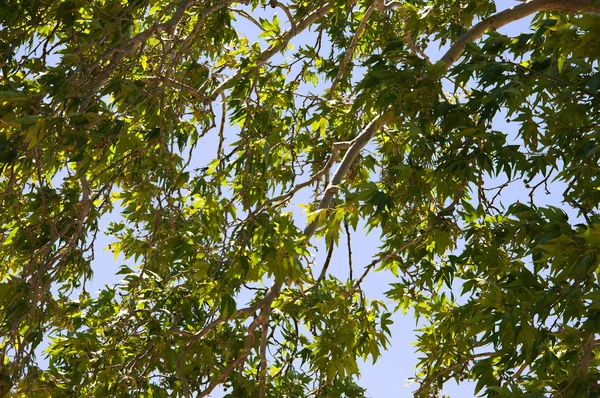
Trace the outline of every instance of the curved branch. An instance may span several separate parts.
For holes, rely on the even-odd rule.
[[[264,31],[264,29],[260,23],[251,15],[245,11],[241,9],[232,8],[231,11],[240,15],[256,26],[262,31],[260,32]]]
[[[421,385],[417,391],[417,393],[427,389],[439,376],[446,374],[456,368],[461,367],[476,359],[482,358],[486,358],[496,356],[500,354],[497,352],[486,352],[468,356],[461,360],[445,368],[444,368],[433,374],[426,376]]]
[[[521,365],[515,373],[508,379],[506,383],[507,385],[519,379],[529,365],[529,364],[527,361],[521,364]]]
[[[335,245],[333,239],[328,250],[325,262],[322,269],[317,281],[314,286],[316,287],[319,283],[321,281],[327,276],[327,273],[331,260]]]
[[[339,150],[349,148],[351,142],[347,141],[343,141],[341,142],[337,142],[332,145],[332,152],[331,157],[327,163],[323,168],[307,181],[304,182],[297,185],[287,193],[281,195],[271,199],[271,202],[281,202],[286,200],[292,197],[296,193],[300,190],[308,186],[313,184],[324,176],[324,175],[329,173],[334,164],[338,161],[339,157]]]
[[[600,4],[594,0],[531,0],[502,11],[478,23],[461,36],[459,38],[444,55],[440,61],[445,63],[448,68],[454,64],[461,56],[468,44],[473,42],[482,37],[488,29],[498,29],[512,22],[519,20],[537,12],[544,11],[559,11],[573,13],[579,13],[600,12]]]
[[[185,0],[181,1],[173,15],[168,21],[161,24],[156,23],[151,27],[128,40],[112,51],[113,55],[107,67],[100,73],[84,98],[80,106],[81,111],[87,109],[92,96],[109,80],[111,75],[124,59],[132,56],[145,41],[149,39],[152,35],[166,32],[170,34],[181,20],[184,14],[193,4],[195,0]],[[248,0],[224,0],[214,5],[210,6],[198,13],[198,20],[197,25],[202,24],[209,15],[217,11],[234,3],[248,4]]]
[[[143,76],[139,78],[142,79],[162,83],[166,85],[167,84],[173,87],[179,88],[188,93],[200,101],[206,101],[207,97],[195,88],[188,85],[184,83],[170,77],[166,75],[160,76]]]
[[[222,315],[207,325],[199,332],[190,336],[190,339],[183,349],[178,358],[176,363],[177,371],[181,380],[183,393],[186,398],[191,396],[186,376],[183,367],[183,360],[191,348],[193,343],[202,339],[218,325],[230,319],[240,318],[244,315],[249,315],[254,314],[257,310],[262,308],[260,315],[254,318],[248,329],[248,337],[246,343],[242,352],[238,358],[234,360],[230,366],[226,368],[222,374],[210,383],[206,390],[198,394],[198,398],[208,395],[214,388],[225,380],[231,371],[247,358],[251,350],[255,340],[254,331],[258,325],[264,323],[270,312],[271,304],[275,297],[279,292],[279,290],[275,291],[271,288],[265,297],[251,306],[237,311],[228,318]],[[190,335],[179,331],[171,331],[172,333]]]
[[[229,317],[220,316],[191,337],[179,356],[177,364],[185,394],[189,394],[182,364],[184,358],[194,342],[202,339],[211,331],[220,324],[230,319],[241,317],[245,315],[250,315],[261,309],[260,315],[254,319],[248,329],[248,335],[245,346],[240,356],[231,363],[220,376],[210,383],[209,387],[197,396],[201,397],[206,396],[218,385],[222,383],[233,369],[246,359],[255,341],[254,331],[259,324],[266,322],[265,318],[269,317],[273,301],[278,297],[284,282],[277,278],[267,292],[265,297],[251,306],[237,311]],[[331,203],[338,186],[359,154],[385,121],[384,115],[380,115],[370,122],[360,134],[351,141],[347,151],[324,193],[319,205],[319,209],[327,208]],[[317,219],[307,226],[303,234],[306,240],[310,239],[317,227]],[[337,144],[345,148],[347,142]]]
[[[273,302],[268,293],[263,299],[248,307],[237,310],[232,314],[228,317],[222,315],[208,324],[202,329],[198,332],[193,335],[188,344],[191,344],[202,339],[211,331],[220,324],[228,320],[240,318],[244,316],[249,316],[253,314],[267,303]]]
[[[362,33],[365,28],[370,17],[373,11],[380,8],[380,0],[376,0],[368,7],[359,25],[351,42],[339,67],[338,72],[331,86],[328,97],[330,100],[332,96],[343,75],[346,68],[351,59],[358,44],[358,41]]]
[[[267,339],[269,327],[268,322],[268,317],[265,317],[261,326],[261,338],[259,350],[260,361],[259,380],[259,398],[266,398],[266,389],[267,367]]]
[[[373,268],[380,263],[384,262],[395,257],[408,248],[417,244],[421,242],[424,238],[426,234],[422,234],[412,240],[405,243],[393,251],[389,253],[371,261],[366,267],[359,279],[353,284],[353,289],[358,289],[366,277]]]
[[[260,68],[267,63],[270,58],[287,47],[291,40],[298,34],[329,13],[333,6],[329,0],[320,7],[308,15],[282,34],[281,39],[278,44],[270,46],[261,53],[255,61],[255,65],[249,70],[244,71],[239,70],[230,77],[225,80],[218,86],[214,90],[209,96],[210,101],[214,101],[218,95],[228,87],[231,82]],[[357,0],[352,0],[348,6],[352,7],[359,1]]]
[[[81,236],[84,224],[90,212],[91,207],[90,200],[91,189],[84,171],[80,177],[80,181],[82,190],[82,197],[80,202],[81,206],[80,214],[76,224],[76,233],[71,240],[73,244],[77,238],[78,240]]]
[[[324,209],[329,207],[337,190],[337,185],[341,183],[346,174],[358,155],[371,139],[374,135],[385,123],[385,116],[381,114],[370,122],[357,137],[352,140],[350,145],[339,166],[324,192],[323,196],[317,209],[318,210]],[[304,235],[308,240],[314,233],[318,226],[318,219],[316,219],[304,229]]]
[[[296,24],[293,16],[289,9],[286,5],[281,3],[276,0],[275,0],[271,2],[272,6],[272,7],[276,7],[281,8],[286,15],[288,19],[290,24],[290,28],[291,32],[295,33],[296,29]]]
[[[209,385],[205,390],[198,393],[197,396],[199,398],[207,396],[209,394],[228,377],[230,373],[242,363],[248,356],[253,348],[256,337],[254,332],[258,326],[264,322],[265,317],[268,317],[268,309],[264,309],[260,316],[259,316],[248,326],[247,339],[241,354],[227,366],[219,376],[209,384]]]

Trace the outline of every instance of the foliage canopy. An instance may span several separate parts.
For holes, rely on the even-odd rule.
[[[475,380],[477,392],[489,397],[599,396],[600,287],[598,278],[600,246],[600,130],[600,39],[600,4],[591,0],[531,0],[499,12],[492,0],[438,0],[374,1],[342,0],[5,0],[0,8],[0,262],[0,396],[206,396],[220,385],[233,397],[364,396],[356,377],[359,359],[376,359],[389,343],[391,311],[411,309],[420,320],[416,346],[421,353],[415,397],[435,397],[447,380]],[[121,266],[122,282],[92,295],[87,291],[100,225],[109,218],[110,250],[136,267]],[[381,249],[370,264],[349,264],[343,278],[330,273],[331,251],[363,233],[361,224],[381,235]],[[389,273],[391,308],[363,293],[362,283],[375,270]],[[510,37],[495,29],[532,15],[531,31]],[[316,237],[324,237],[329,256],[323,265],[314,261]],[[544,188],[561,197],[561,208],[540,204]],[[502,192],[518,185],[526,190],[520,201],[506,202]],[[519,133],[507,134],[494,126],[507,113]],[[441,44],[449,50],[439,59],[429,59],[423,49]],[[48,366],[39,366],[35,348],[48,341]],[[248,38],[239,28],[243,23],[259,31],[259,38]],[[298,201],[307,209],[302,218],[291,214]]]

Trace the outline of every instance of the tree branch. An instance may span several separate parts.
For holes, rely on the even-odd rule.
[[[267,365],[267,352],[266,345],[267,347],[268,325],[268,317],[265,317],[261,326],[261,339],[259,351],[260,359],[259,389],[259,398],[266,398],[266,387]]]
[[[462,366],[476,359],[480,358],[491,357],[499,354],[496,352],[485,352],[487,353],[474,354],[467,357],[433,374],[426,376],[422,383],[417,392],[427,388],[440,376],[444,375],[452,370]]]
[[[326,277],[327,273],[330,263],[334,249],[334,244],[333,239],[330,244],[330,246],[327,253],[326,259],[320,274],[315,285],[316,286]]]
[[[347,238],[348,261],[349,263],[349,278],[352,282],[353,278],[353,271],[352,256],[351,235],[347,219],[345,219],[344,222],[344,226]]]
[[[376,265],[380,263],[388,260],[398,255],[403,251],[408,248],[420,242],[424,239],[425,235],[424,233],[416,238],[402,245],[395,250],[389,253],[374,260],[365,267],[365,270],[359,279],[353,284],[354,289],[358,289],[363,281],[369,273]]]
[[[519,368],[510,378],[507,382],[507,384],[509,384],[517,380],[523,373],[529,365],[527,362],[524,362]]]
[[[490,28],[495,29],[539,11],[563,11],[574,12],[600,10],[600,6],[591,6],[591,0],[577,0],[564,3],[554,0],[533,0],[501,12],[479,23],[458,39],[441,60],[448,68],[461,56],[467,44],[478,39]],[[261,314],[253,321],[248,329],[248,337],[242,354],[204,391],[199,394],[200,397],[206,396],[227,377],[232,370],[247,358],[255,340],[254,331],[269,315],[272,302],[279,294],[284,281],[276,280],[263,299],[251,306],[237,311],[228,318],[221,316],[207,325],[190,339],[187,348],[194,342],[203,338],[218,325],[226,321],[255,313],[258,309],[262,309]],[[348,143],[338,143],[337,145],[348,149],[322,196],[317,210],[328,208],[331,204],[337,188],[360,153],[374,135],[385,123],[384,115],[380,115],[370,122],[357,137]],[[254,70],[261,67],[275,54],[285,48],[292,38],[328,13],[331,7],[328,2],[299,22],[296,27],[285,32],[280,43],[265,50],[260,55]],[[373,266],[392,257],[400,252],[422,240],[422,236],[403,245],[395,251],[372,262],[354,285],[359,285]],[[292,193],[308,185],[328,172],[337,158],[334,145],[331,158],[326,167],[309,180],[292,191]],[[248,72],[238,72],[219,85],[207,99],[212,100],[225,89],[230,81]],[[308,240],[318,228],[318,220],[314,220],[304,229],[304,237]],[[444,374],[452,369],[476,358],[493,355],[494,352],[474,355],[444,370]],[[357,29],[357,34],[363,30],[368,16],[377,8],[371,5],[361,22],[362,28]],[[349,59],[356,45],[357,35],[356,35],[345,57]],[[274,199],[284,199],[289,197],[289,193]],[[343,62],[338,73],[343,73],[344,66]],[[185,354],[186,348],[180,358]],[[331,88],[335,88],[336,82]]]
[[[333,166],[339,159],[339,150],[349,148],[352,142],[350,141],[344,141],[342,142],[337,142],[332,145],[332,151],[331,156],[325,167],[318,172],[306,182],[297,185],[287,193],[276,197],[271,199],[271,202],[275,202],[284,201],[290,198],[297,192],[307,186],[311,185],[317,181],[329,172]]]
[[[207,101],[207,97],[196,89],[184,83],[165,75],[163,76],[144,76],[140,78],[142,79],[160,82],[164,84],[167,83],[171,86],[180,88],[191,95],[198,100],[203,102]]]
[[[227,88],[231,81],[237,80],[241,77],[261,68],[272,56],[286,48],[292,38],[306,29],[311,25],[329,13],[332,7],[331,3],[327,1],[320,7],[305,17],[296,24],[292,26],[282,34],[281,39],[276,45],[272,45],[263,51],[254,62],[256,65],[249,70],[242,71],[240,69],[230,77],[217,86],[209,96],[209,100],[214,101],[219,94]],[[348,6],[351,7],[355,5],[359,0],[352,0]]]
[[[376,133],[385,123],[385,115],[379,115],[367,125],[359,135],[352,140],[350,145],[333,177],[326,188],[317,210],[325,209],[329,207],[337,190],[337,185],[341,183],[346,174],[358,155]],[[304,235],[308,240],[314,233],[318,226],[318,219],[316,219],[304,229]]]
[[[277,7],[282,9],[286,15],[289,21],[290,25],[290,31],[294,33],[295,34],[297,27],[296,29],[296,24],[293,16],[289,9],[286,5],[281,3],[276,0],[272,0],[274,1],[271,1],[272,7]]]
[[[502,11],[478,23],[460,37],[443,56],[440,61],[445,63],[448,68],[454,64],[461,56],[468,44],[473,42],[482,37],[488,29],[498,29],[512,22],[519,20],[537,12],[544,11],[559,11],[573,13],[600,12],[600,4],[594,0],[531,0]]]
[[[151,27],[128,40],[112,51],[113,55],[108,66],[101,72],[92,85],[87,94],[83,99],[80,108],[84,112],[87,108],[91,98],[109,79],[111,75],[124,59],[133,55],[141,45],[153,35],[164,32],[171,33],[175,27],[181,20],[186,10],[193,4],[195,0],[183,0],[178,6],[172,17],[167,22],[160,24],[156,23]],[[209,15],[220,9],[228,6],[234,3],[240,3],[247,4],[249,0],[223,0],[199,12],[197,25],[202,23]]]
[[[359,40],[360,36],[362,32],[366,26],[369,19],[373,11],[381,7],[381,0],[375,0],[367,9],[364,16],[361,21],[347,50],[343,59],[339,67],[337,75],[334,79],[328,94],[328,99],[331,99],[336,88],[339,83],[349,62],[353,55]]]
[[[91,209],[90,198],[91,191],[89,183],[85,174],[83,171],[81,177],[79,178],[81,186],[82,192],[82,197],[79,203],[80,207],[80,211],[79,216],[76,222],[75,232],[70,239],[70,244],[72,249],[76,249],[75,248],[77,244],[77,240],[80,239],[83,231],[83,226],[86,221]]]
[[[263,319],[268,316],[270,309],[263,309],[260,316],[257,317],[248,327],[247,339],[241,354],[234,360],[223,371],[215,380],[213,380],[205,390],[198,393],[197,398],[205,397],[213,391],[215,387],[219,385],[228,377],[230,373],[244,361],[245,361],[254,346],[255,338],[255,331],[259,324],[264,323]]]
[[[235,317],[239,317],[245,314],[254,312],[257,308],[262,308],[260,316],[255,319],[248,328],[248,336],[245,347],[241,355],[228,366],[219,377],[212,382],[206,390],[198,394],[198,397],[203,397],[209,394],[218,385],[222,383],[233,369],[246,359],[249,354],[255,339],[254,331],[259,323],[264,322],[264,317],[269,318],[272,303],[281,291],[284,281],[276,278],[264,298],[252,306],[234,313],[230,318]],[[319,209],[323,209],[329,207],[334,196],[337,184],[341,182],[358,155],[385,121],[384,115],[380,115],[373,120],[356,138],[352,140],[348,150],[324,193],[319,205]],[[193,342],[204,337],[209,332],[221,323],[228,319],[221,316],[204,328],[190,340],[180,355],[178,362],[179,365],[187,351]],[[314,233],[317,227],[317,219],[307,226],[303,235],[307,241]],[[186,377],[182,374],[180,377]]]
[[[586,341],[582,348],[583,350],[583,355],[579,364],[579,370],[582,375],[588,375],[589,373],[591,360],[594,358],[594,354],[593,350],[596,346],[594,333],[592,333]]]

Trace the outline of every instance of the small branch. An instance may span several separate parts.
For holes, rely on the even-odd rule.
[[[595,337],[593,332],[587,340],[583,346],[583,355],[580,362],[578,369],[579,369],[580,374],[585,375],[589,374],[591,360],[594,358],[594,354],[593,350],[596,345],[595,342]]]
[[[239,79],[243,76],[258,70],[273,56],[286,48],[290,41],[298,34],[329,13],[333,6],[328,0],[322,6],[306,16],[294,26],[287,30],[281,35],[281,39],[277,42],[278,44],[270,46],[261,53],[255,61],[255,65],[249,70],[243,71],[240,69],[230,77],[223,81],[220,85],[215,88],[209,98],[210,102],[216,99],[218,95],[226,89],[231,82]],[[353,7],[359,0],[352,0],[347,7]]]
[[[545,188],[545,191],[546,195],[550,195],[550,193],[548,189],[548,181],[552,175],[552,174],[555,169],[553,166],[547,176],[538,183],[532,187],[529,194],[530,202],[532,204],[534,203],[534,199],[535,191],[543,184]]]
[[[268,331],[268,317],[265,317],[262,326],[260,348],[259,352],[260,358],[260,364],[259,387],[259,398],[266,398],[266,386],[267,364],[266,351]]]
[[[369,264],[365,268],[365,270],[359,279],[354,283],[354,289],[358,289],[363,281],[371,270],[378,264],[386,261],[397,256],[403,251],[408,248],[415,245],[424,239],[425,235],[424,234],[404,244],[392,252],[378,258],[374,260]]]
[[[429,387],[438,377],[443,375],[459,367],[463,366],[472,361],[479,358],[490,357],[494,356],[499,354],[496,352],[487,352],[483,353],[471,355],[457,362],[452,365],[437,372],[431,375],[426,376],[419,388],[418,392]]]
[[[507,384],[511,383],[515,381],[521,376],[528,366],[528,362],[524,362],[515,373],[511,376],[509,380],[507,380]]]
[[[294,332],[295,340],[293,348],[288,358],[285,362],[273,376],[273,379],[277,378],[281,374],[285,371],[286,375],[290,368],[292,363],[296,357],[298,350],[299,340],[299,336],[300,336],[298,323],[297,319],[292,316],[291,318],[294,324]]]
[[[325,175],[327,175],[333,166],[339,159],[339,149],[347,149],[351,146],[351,141],[345,141],[343,142],[337,142],[332,145],[332,150],[331,157],[323,169],[322,169],[307,181],[303,183],[297,185],[291,190],[287,193],[276,197],[271,199],[271,202],[278,202],[287,200],[300,190],[315,183],[315,182],[319,180]]]
[[[341,183],[346,174],[358,155],[385,122],[385,115],[379,115],[368,124],[359,135],[351,141],[348,149],[333,177],[326,188],[317,210],[325,209],[329,207],[337,189],[337,185]],[[314,233],[318,226],[318,219],[316,219],[306,227],[303,234],[309,239]]]
[[[388,260],[397,256],[406,249],[416,244],[420,243],[431,230],[434,225],[430,225],[424,233],[418,237],[402,245],[392,252],[373,260],[370,264],[365,267],[365,270],[361,276],[354,285],[354,289],[358,289],[363,281],[372,269],[378,264]],[[461,182],[457,188],[456,196],[452,202],[438,213],[439,214],[448,213],[454,211],[457,204],[459,203],[463,196],[463,189],[466,182]]]
[[[274,6],[282,9],[286,15],[289,21],[290,25],[290,33],[295,34],[297,27],[296,29],[296,24],[294,18],[289,9],[287,6],[281,3],[276,0],[271,1],[271,3]]]
[[[236,319],[254,314],[257,310],[261,309],[270,308],[270,305],[280,292],[281,284],[275,283],[267,292],[264,298],[250,306],[236,311],[228,317],[222,315],[211,322],[198,332],[194,334],[180,355],[178,362],[182,360],[184,355],[188,352],[185,350],[193,344],[193,343],[202,339],[215,328],[220,324],[228,320]]]
[[[317,285],[326,277],[327,273],[330,263],[334,249],[334,244],[333,239],[328,250],[326,259],[320,274],[315,285],[316,286]]]
[[[230,373],[242,363],[246,360],[251,351],[255,341],[255,331],[258,325],[263,323],[265,316],[268,318],[268,314],[264,309],[260,316],[256,318],[248,327],[246,343],[240,355],[227,366],[219,376],[211,382],[207,388],[197,394],[197,398],[204,397],[208,395],[229,376]]]
[[[228,317],[222,316],[222,315],[208,324],[201,330],[193,335],[192,340],[191,338],[190,343],[198,341],[202,339],[211,331],[220,324],[230,319],[237,319],[245,316],[249,316],[253,314],[265,304],[267,296],[253,305],[242,309],[238,310]]]
[[[358,44],[358,41],[362,32],[365,28],[370,17],[373,11],[381,7],[380,0],[375,0],[367,9],[364,16],[359,25],[350,44],[340,65],[336,76],[334,79],[328,94],[328,99],[331,99],[335,90],[341,79],[348,64],[351,59]]]
[[[84,111],[87,109],[92,96],[108,81],[111,75],[124,59],[132,56],[138,49],[141,45],[153,35],[165,32],[171,34],[176,26],[181,20],[185,12],[194,2],[194,0],[185,0],[181,1],[173,15],[167,22],[161,24],[156,23],[151,27],[128,40],[112,51],[114,53],[108,66],[101,72],[84,97],[80,106],[80,110]],[[211,14],[234,3],[240,3],[247,4],[249,0],[223,0],[198,13],[198,20],[197,24],[202,24],[205,19]]]
[[[402,6],[404,3],[405,2],[397,1],[391,1],[389,2],[384,4],[384,7],[383,7],[385,11],[388,11],[396,7]]]
[[[177,360],[176,365],[178,374],[182,384],[183,393],[186,398],[190,398],[190,393],[188,384],[183,367],[183,360],[195,342],[203,339],[206,335],[220,324],[230,319],[236,319],[246,315],[254,314],[260,308],[264,308],[260,316],[255,318],[248,329],[248,338],[246,346],[250,345],[246,353],[246,347],[238,359],[231,364],[228,371],[222,374],[201,394],[198,397],[204,396],[208,394],[227,377],[230,372],[246,358],[254,341],[254,336],[253,332],[256,328],[258,324],[257,320],[262,317],[266,307],[270,309],[270,305],[278,292],[271,288],[267,293],[263,299],[250,306],[236,311],[228,318],[221,315],[216,319],[207,325],[199,332],[191,336],[189,341],[184,347]],[[187,334],[186,332],[176,331],[170,331],[175,334]]]
[[[482,37],[488,29],[498,29],[512,22],[519,20],[537,12],[544,11],[559,11],[573,13],[600,12],[600,4],[595,0],[531,0],[502,11],[478,23],[457,39],[457,40],[445,54],[440,61],[445,63],[447,68],[451,66],[459,59],[467,45]]]
[[[249,14],[245,11],[240,9],[233,8],[231,11],[240,15],[245,18],[256,26],[262,31],[264,31],[263,27],[262,26],[253,16]]]
[[[175,335],[179,335],[189,337],[194,337],[194,333],[193,333],[186,331],[174,329],[170,331],[172,332],[171,333]]]
[[[80,206],[79,215],[75,225],[75,231],[71,237],[70,242],[71,248],[75,249],[77,244],[77,240],[81,237],[83,230],[83,226],[90,212],[91,207],[90,200],[90,186],[84,171],[79,179],[81,184],[82,192],[82,197],[79,203]]]
[[[410,33],[410,32],[405,33],[405,38],[406,42],[411,50],[416,54],[421,56],[428,64],[431,63],[430,59],[414,42]]]
[[[195,98],[201,101],[207,101],[208,97],[200,92],[196,89],[182,82],[176,80],[167,76],[144,76],[140,78],[151,81],[155,81],[164,83],[168,83],[172,86],[177,87],[182,89],[186,92],[190,94]]]
[[[570,386],[580,377],[585,377],[589,375],[589,368],[590,362],[594,357],[593,349],[597,344],[596,340],[593,332],[583,345],[582,347],[583,351],[583,355],[579,363],[578,368],[578,373],[573,376],[567,384],[562,390],[558,391],[558,396],[563,396],[565,392],[569,391]]]
[[[349,228],[348,221],[344,219],[344,226],[347,237],[348,260],[349,262],[349,278],[352,282],[353,278],[353,268],[352,259],[351,238],[351,234]]]
[[[189,346],[185,346],[176,363],[176,367],[179,378],[181,383],[182,389],[183,394],[185,398],[190,398],[190,394],[189,385],[187,378],[183,369],[183,360],[184,354],[186,354],[189,349]]]
[[[222,101],[221,118],[218,134],[219,140],[217,151],[217,157],[219,160],[219,171],[222,171],[225,166],[224,163],[224,153],[223,146],[224,148],[225,139],[224,132],[227,119],[227,103],[225,95],[223,93],[222,97]],[[219,196],[221,196],[221,187],[219,184],[218,191]]]

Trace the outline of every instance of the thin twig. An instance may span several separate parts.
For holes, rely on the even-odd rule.
[[[320,274],[315,285],[316,285],[320,282],[326,277],[327,273],[330,263],[334,249],[334,243],[333,238],[328,249],[327,256],[324,264]]]
[[[527,362],[524,362],[514,374],[507,380],[507,384],[513,382],[519,378],[529,365]]]
[[[174,87],[178,87],[182,89],[186,92],[190,94],[195,98],[201,101],[207,101],[208,97],[196,89],[186,84],[175,79],[169,77],[165,75],[166,76],[144,76],[139,78],[143,80],[156,81],[164,83],[168,83]]]
[[[270,46],[262,52],[254,62],[254,66],[248,70],[244,70],[240,69],[214,89],[212,93],[209,97],[209,100],[213,100],[228,87],[231,82],[238,80],[243,76],[250,74],[264,66],[271,57],[285,49],[293,38],[329,13],[333,7],[330,1],[326,1],[323,5],[307,15],[294,26],[285,31],[281,36],[280,40]],[[353,7],[359,0],[352,0],[347,7]]]
[[[358,41],[362,32],[365,28],[370,17],[373,11],[374,11],[380,7],[380,0],[375,0],[367,9],[364,16],[359,25],[340,65],[336,76],[333,81],[330,89],[329,90],[328,99],[331,99],[343,75],[348,64],[351,59],[358,44]]]
[[[348,222],[345,218],[344,221],[344,226],[347,237],[348,260],[349,264],[349,278],[352,282],[353,278],[353,268],[352,259],[351,238],[351,234],[349,228]]]
[[[292,197],[296,193],[300,190],[315,183],[315,182],[319,180],[325,175],[327,175],[333,166],[339,159],[339,149],[348,149],[352,142],[350,141],[345,141],[343,142],[337,142],[332,145],[331,157],[327,163],[323,168],[307,181],[303,183],[297,185],[292,189],[288,192],[284,194],[271,199],[271,202],[279,202],[284,201]]]
[[[402,245],[395,250],[389,253],[374,260],[365,267],[365,270],[359,279],[354,283],[354,289],[358,289],[363,281],[372,269],[377,265],[388,260],[397,256],[403,251],[408,248],[415,245],[423,240],[425,236],[425,233],[412,240]]]
[[[245,11],[240,9],[232,8],[231,11],[240,15],[245,18],[256,26],[262,31],[264,30],[262,26],[253,16],[249,14]]]
[[[259,352],[260,358],[260,364],[259,387],[259,398],[265,398],[266,394],[266,387],[267,365],[267,359],[266,357],[267,353],[266,351],[268,331],[269,330],[268,323],[268,317],[265,317],[262,326],[260,348]]]
[[[483,353],[471,355],[455,363],[450,366],[439,371],[433,374],[426,376],[418,390],[417,393],[422,390],[427,388],[440,376],[444,375],[452,370],[465,365],[475,359],[487,357],[491,357],[499,354],[496,352],[487,352]]]
[[[411,50],[416,54],[421,56],[427,63],[431,63],[430,59],[414,42],[410,33],[410,32],[405,33],[405,38],[406,42]]]
[[[286,15],[289,21],[290,25],[290,30],[293,35],[296,31],[296,24],[294,18],[289,9],[286,5],[275,0],[271,0],[271,4],[276,6],[277,7],[282,9]]]

